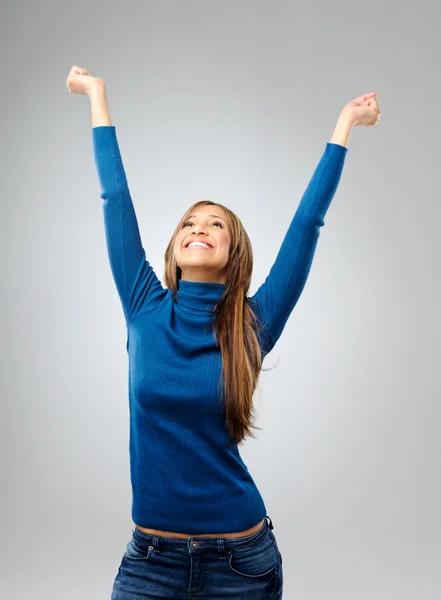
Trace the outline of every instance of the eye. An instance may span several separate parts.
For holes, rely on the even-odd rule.
[[[222,228],[223,228],[223,224],[220,221],[216,221],[211,224],[216,225],[218,225]],[[189,221],[185,221],[182,226],[183,228],[187,226],[187,225],[191,225],[193,224]]]

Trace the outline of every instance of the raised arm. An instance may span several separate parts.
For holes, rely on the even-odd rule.
[[[279,338],[291,313],[304,289],[312,264],[321,228],[324,224],[324,218],[335,194],[341,177],[347,152],[347,145],[352,129],[355,125],[375,125],[379,118],[379,111],[374,92],[358,98],[345,106],[340,115],[331,141],[327,143],[323,154],[304,193],[268,275],[264,282],[249,300],[264,327],[262,338],[264,353],[269,353]]]
[[[153,304],[164,292],[164,288],[147,260],[141,239],[138,225],[117,139],[115,126],[111,124],[108,108],[105,84],[100,80],[91,87],[89,95],[91,103],[92,117],[92,129],[94,157],[101,188],[100,196],[103,201],[103,211],[107,249],[112,273],[120,298],[126,320],[126,323],[149,304]]]
[[[338,185],[347,151],[346,147],[328,142],[323,154],[305,191],[283,240],[276,258],[265,281],[251,298],[251,305],[265,326],[263,334],[266,354],[271,350],[279,338],[293,309],[302,293],[310,271],[321,228],[324,224],[324,218]]]

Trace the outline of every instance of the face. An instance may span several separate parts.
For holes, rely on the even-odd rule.
[[[192,212],[190,216],[183,224],[177,235],[174,246],[175,261],[182,270],[182,279],[193,281],[201,281],[226,283],[226,274],[224,268],[228,260],[230,243],[231,239],[227,224],[225,211],[220,207],[213,205],[205,205]],[[202,241],[209,245],[209,248],[196,245],[188,247],[189,243],[196,240]]]

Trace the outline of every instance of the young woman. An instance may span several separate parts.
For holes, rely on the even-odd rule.
[[[297,209],[267,278],[252,297],[247,297],[254,260],[250,240],[238,216],[224,205],[208,201],[195,202],[182,216],[166,248],[164,287],[146,258],[114,128],[110,121],[104,80],[91,76],[87,70],[74,65],[66,81],[70,92],[88,95],[91,101],[94,156],[100,183],[108,257],[125,316],[129,365],[130,470],[133,495],[132,518],[135,526],[113,583],[112,600],[179,598],[260,599],[282,599],[283,583],[282,559],[264,501],[239,453],[238,446],[257,427],[252,424],[253,410],[252,399],[265,355],[272,351],[307,281],[323,220],[339,183],[344,164],[350,132],[355,125],[375,125],[380,117],[375,91],[355,99],[342,109],[335,129]]]

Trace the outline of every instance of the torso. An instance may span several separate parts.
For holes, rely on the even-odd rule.
[[[265,517],[261,522],[249,529],[241,532],[221,534],[218,533],[214,534],[192,534],[178,533],[160,530],[145,528],[139,526],[135,524],[136,527],[141,531],[148,534],[161,536],[165,537],[183,539],[187,539],[190,537],[234,537],[232,538],[241,537],[245,537],[251,535],[256,532],[260,530],[264,523]]]

